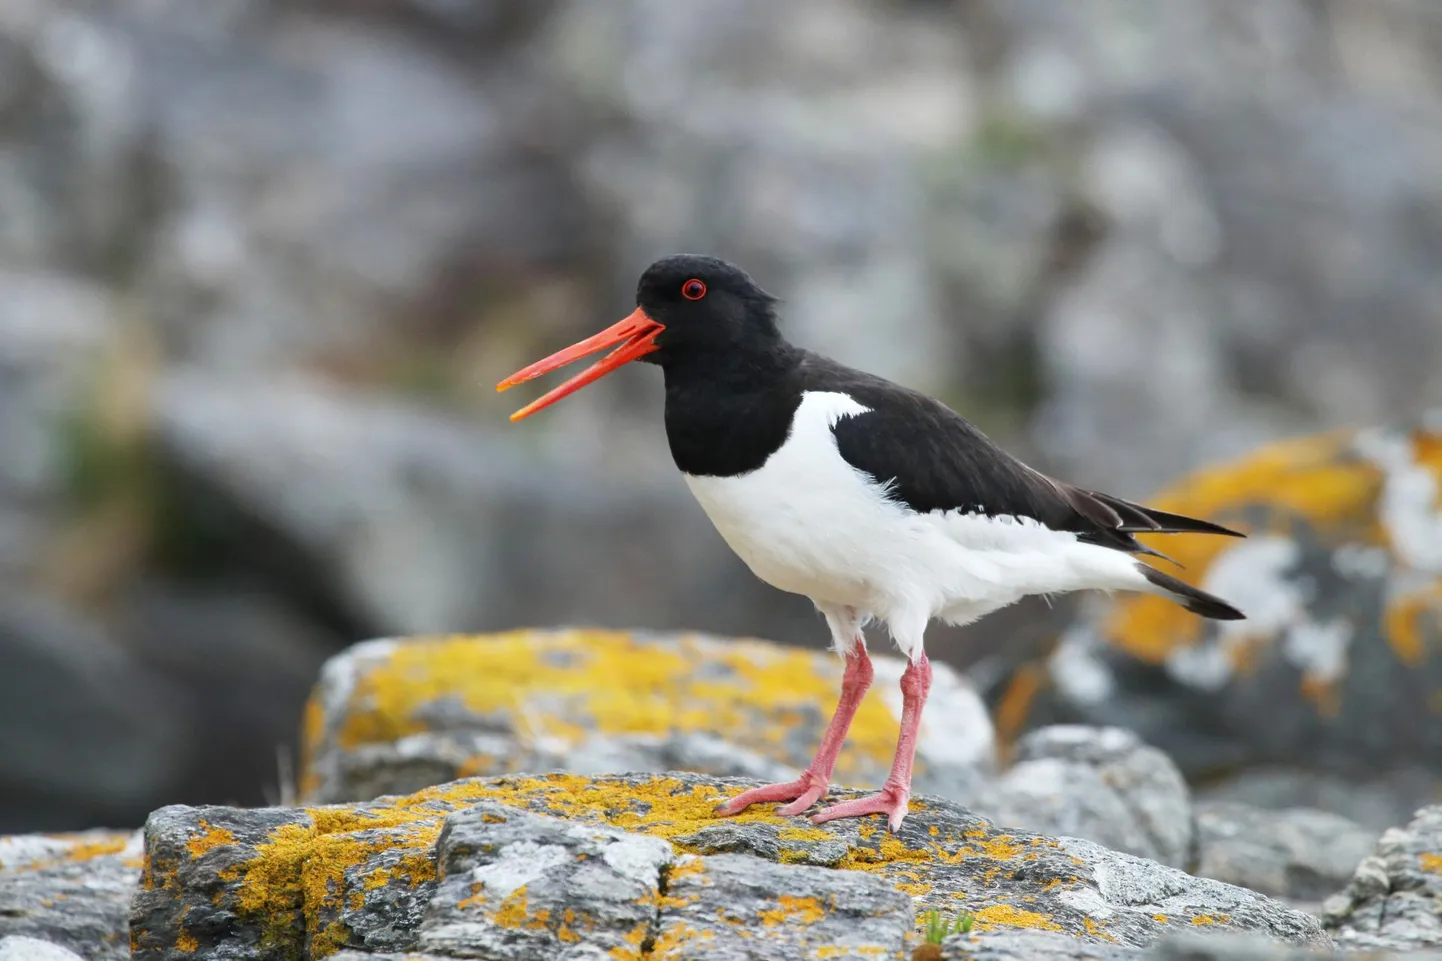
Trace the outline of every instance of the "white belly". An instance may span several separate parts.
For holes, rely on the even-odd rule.
[[[1050,530],[1033,521],[949,512],[916,513],[886,496],[882,487],[841,458],[831,427],[841,418],[869,410],[845,393],[807,392],[798,408],[787,441],[757,470],[735,477],[682,476],[719,533],[758,577],[780,589],[808,596],[818,603],[849,606],[887,620],[899,612],[966,622],[1033,593],[1057,593],[1088,587],[1125,588],[1139,580],[1130,557],[1111,550],[1079,543],[1073,535]]]

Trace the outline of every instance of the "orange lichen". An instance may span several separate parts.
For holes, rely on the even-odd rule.
[[[197,824],[201,833],[193,837],[187,842],[186,846],[192,857],[197,858],[218,847],[233,844],[236,839],[230,830],[223,828],[213,828],[203,819]]]
[[[1416,464],[1428,468],[1431,474],[1440,480],[1433,506],[1442,512],[1442,433],[1429,433],[1415,430],[1411,438],[1413,459]]]
[[[314,766],[314,756],[324,739],[325,713],[317,695],[313,694],[307,701],[304,707],[301,727],[300,768],[299,789],[303,797],[314,797],[320,786],[320,777]]]
[[[1267,530],[1288,535],[1298,520],[1358,543],[1381,544],[1385,538],[1376,516],[1376,503],[1384,481],[1381,469],[1351,452],[1351,433],[1336,432],[1269,445],[1247,457],[1201,471],[1146,500],[1151,507],[1208,519],[1254,534],[1258,529],[1245,518],[1247,510],[1255,510]],[[1164,598],[1147,595],[1118,601],[1102,631],[1111,642],[1147,663],[1161,664],[1177,649],[1200,642],[1206,623]],[[1201,535],[1143,535],[1138,539],[1178,560],[1194,577],[1202,575],[1221,553],[1237,545],[1233,539]]]
[[[1218,916],[1202,915],[1195,916],[1190,919],[1190,923],[1196,926],[1206,926],[1229,923],[1231,919],[1230,915],[1223,914]]]
[[[199,948],[199,943],[197,939],[182,928],[175,942],[175,949],[182,953],[191,954],[196,952]]]
[[[1001,927],[1008,927],[1049,931],[1062,931],[1062,926],[1042,913],[1020,910],[1008,904],[994,904],[973,912],[974,930],[985,931]]]
[[[669,840],[684,852],[691,846],[678,840],[716,823],[714,807],[735,790],[690,784],[662,775],[636,781],[556,774],[455,782],[357,807],[336,806],[305,809],[297,822],[274,829],[250,859],[228,872],[238,913],[264,923],[262,945],[278,947],[297,937],[301,923],[310,937],[312,958],[324,958],[344,944],[350,933],[340,917],[342,906],[355,907],[355,896],[408,875],[412,885],[435,878],[432,850],[446,814],[483,799],[578,821],[596,821]],[[840,861],[838,868],[874,873],[919,899],[919,906],[955,911],[957,894],[935,890],[924,879],[927,865],[956,864],[975,858],[990,863],[977,876],[998,875],[1011,863],[1058,842],[973,829],[954,836],[943,830],[928,833],[923,843],[908,842],[865,821],[859,827],[862,838]],[[584,920],[552,918],[543,911],[525,912],[524,891],[501,904],[496,922],[575,933]],[[758,805],[726,822],[773,825],[778,837],[789,831],[796,841],[819,841],[831,834],[775,815],[772,805]],[[982,926],[1014,926],[1059,930],[1060,926],[1042,914],[1005,904],[994,904],[975,915]],[[706,872],[704,859],[681,859],[668,871],[673,891],[677,880]],[[814,921],[825,907],[797,898],[774,909]],[[381,853],[401,848],[401,858],[366,870],[366,863]],[[664,902],[680,908],[690,899],[669,895]]]
[[[1321,677],[1309,672],[1303,672],[1300,682],[1300,690],[1303,697],[1311,702],[1319,715],[1325,717],[1335,717],[1340,712],[1341,702],[1340,677]]]
[[[64,843],[65,847],[47,858],[10,865],[0,860],[0,868],[19,871],[35,871],[48,869],[68,864],[87,862],[96,858],[118,854],[124,851],[131,843],[132,835],[125,833],[89,832],[83,834],[67,833],[44,835],[49,839]]]
[[[529,912],[527,904],[527,888],[523,885],[504,897],[498,909],[491,919],[499,926],[510,929],[519,929],[540,927],[544,928],[545,921],[549,919],[549,911],[544,909],[533,916]]]
[[[1167,924],[1170,918],[1164,914],[1152,914],[1153,920],[1154,920],[1161,924]]]
[[[834,707],[840,680],[840,664],[814,652],[743,640],[719,645],[688,637],[673,645],[643,641],[628,633],[590,630],[552,633],[521,631],[494,635],[420,638],[398,643],[383,661],[361,672],[346,706],[337,739],[345,747],[389,741],[427,729],[421,708],[447,698],[458,701],[476,715],[503,715],[524,736],[555,738],[574,745],[595,733],[656,736],[674,732],[726,730],[776,760],[791,761],[784,737],[805,717],[824,721]],[[868,698],[859,709],[837,769],[841,775],[855,769],[858,756],[882,765],[893,753],[896,719],[880,698]],[[319,721],[306,724],[308,756],[313,756],[324,733]],[[479,774],[484,768],[473,758],[464,765]],[[712,664],[713,670],[697,670],[697,664]],[[546,710],[534,710],[536,701],[544,702]]]
[[[669,924],[661,931],[654,944],[651,957],[660,961],[670,958],[679,959],[687,957],[688,945],[692,945],[699,940],[714,940],[714,932],[707,930],[698,930],[683,924]]]
[[[820,901],[813,897],[797,897],[782,895],[777,899],[777,907],[759,911],[758,915],[762,925],[769,927],[795,923],[810,925],[821,921],[827,913]]]
[[[1010,680],[995,710],[994,724],[997,740],[1003,745],[1009,746],[1023,733],[1033,705],[1037,697],[1048,683],[1049,674],[1045,665],[1038,663],[1027,663],[1018,668]]]
[[[1403,663],[1410,667],[1419,667],[1427,656],[1427,648],[1424,625],[1430,624],[1432,636],[1442,637],[1442,579],[1428,589],[1403,595],[1392,600],[1383,613],[1383,629],[1389,645]]]
[[[1422,853],[1419,858],[1421,871],[1434,874],[1442,874],[1442,854],[1432,853]]]

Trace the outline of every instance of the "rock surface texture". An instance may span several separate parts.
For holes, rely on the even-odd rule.
[[[1378,841],[1372,854],[1362,861],[1345,890],[1325,903],[1322,918],[1339,945],[1351,949],[1382,949],[1405,950],[1442,946],[1442,804],[1421,809],[1407,826],[1387,830]]]
[[[131,900],[141,873],[144,840],[139,832],[92,831],[68,835],[25,835],[0,837],[0,957],[8,961],[30,961],[27,938],[57,946],[50,956],[34,954],[34,961],[62,958],[61,949],[71,949],[90,961],[120,961],[130,957],[127,928]]]
[[[1184,869],[1190,865],[1195,841],[1189,788],[1174,763],[1163,753],[1143,743],[1135,734],[1119,728],[1101,729],[1079,726],[1053,726],[1029,734],[1016,745],[1011,766],[994,779],[989,779],[965,802],[969,808],[998,823],[1036,833],[1086,838],[1107,847]]]
[[[1180,537],[1154,544],[1184,564],[1189,579],[1239,605],[1249,619],[1223,623],[1203,621],[1156,597],[1119,597],[1067,632],[1043,669],[1018,674],[1000,705],[998,726],[1006,737],[1028,724],[1067,719],[1128,727],[1169,754],[1188,775],[1267,765],[1292,765],[1364,778],[1432,760],[1431,783],[1437,785],[1435,758],[1442,757],[1442,724],[1417,722],[1436,715],[1442,683],[1442,446],[1442,413],[1412,426],[1336,433],[1264,447],[1251,456],[1189,476],[1151,500],[1160,508],[1209,518],[1249,532],[1247,540]]]
[[[634,632],[571,630],[375,641],[359,645],[329,661],[307,711],[301,793],[312,802],[354,801],[410,791],[463,776],[542,770],[583,772],[684,770],[763,779],[790,777],[809,763],[838,696],[842,664],[834,655],[754,641]],[[978,695],[954,672],[938,665],[918,750],[918,792],[962,796],[993,762],[993,728]],[[874,687],[857,714],[837,769],[837,782],[863,786],[883,781],[894,751],[900,712],[900,659],[876,654]]]
[[[1145,945],[1170,932],[1204,928],[1258,932],[1287,943],[1328,946],[1316,920],[1247,890],[1204,879],[1086,842],[1004,831],[939,798],[914,798],[912,815],[895,836],[868,822],[813,825],[756,811],[719,821],[713,807],[751,782],[677,773],[591,778],[575,775],[470,779],[361,805],[257,810],[172,807],[155,812],[146,827],[147,862],[130,921],[135,959],[172,961],[203,949],[207,958],[317,959],[341,953],[511,958],[731,958],[905,957],[916,930],[915,911],[970,912],[977,938],[1017,931],[1062,933],[1081,946]]]

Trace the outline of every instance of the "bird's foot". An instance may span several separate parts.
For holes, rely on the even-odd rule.
[[[724,817],[736,815],[754,803],[785,801],[792,802],[775,810],[777,815],[786,817],[798,815],[809,808],[824,795],[829,785],[827,779],[808,771],[795,781],[768,785],[748,790],[721,804],[714,810],[716,815]]]
[[[837,819],[878,814],[887,815],[889,830],[893,833],[897,832],[908,812],[909,790],[888,782],[878,793],[829,806],[811,817],[811,822],[821,824]]]

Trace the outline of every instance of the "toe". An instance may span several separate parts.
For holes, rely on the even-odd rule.
[[[785,817],[790,817],[798,815],[805,811],[818,801],[824,792],[824,787],[813,786],[789,804],[777,809],[776,814]]]

